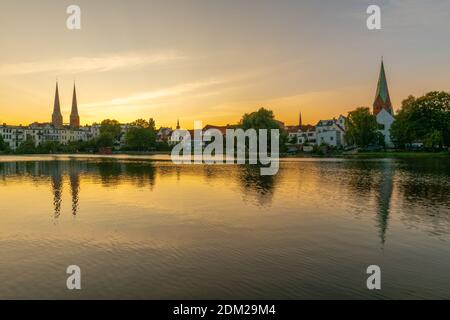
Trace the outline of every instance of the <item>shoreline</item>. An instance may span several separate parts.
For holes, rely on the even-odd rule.
[[[445,151],[441,152],[401,152],[394,151],[390,152],[363,152],[354,154],[332,153],[323,155],[315,154],[307,154],[307,153],[291,155],[280,155],[280,159],[362,159],[360,160],[368,159],[421,159],[450,158],[450,152]],[[112,158],[120,156],[126,157],[128,156],[132,157],[147,156],[170,156],[170,152],[120,152],[109,154],[77,153],[65,153],[43,154],[0,154],[0,157],[6,158],[21,157],[29,158],[36,157],[76,157],[91,156],[97,158]]]
[[[352,154],[335,153],[331,153],[326,155],[316,155],[312,154],[304,155],[300,154],[294,155],[281,156],[281,158],[333,158],[356,159],[391,159],[420,158],[450,158],[450,152],[445,151],[441,152],[393,152],[395,151],[389,152],[364,152]]]

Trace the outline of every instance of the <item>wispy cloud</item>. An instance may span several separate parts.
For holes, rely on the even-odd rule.
[[[68,74],[74,74],[86,72],[104,72],[118,69],[131,68],[139,66],[164,63],[176,60],[185,59],[186,57],[175,52],[166,52],[164,53],[149,54],[137,53],[132,53],[92,57],[75,57],[66,59],[29,62],[0,65],[0,76],[9,75],[21,75],[37,73]]]
[[[140,104],[158,100],[163,98],[174,97],[182,95],[223,83],[225,80],[209,80],[197,82],[185,83],[166,88],[162,88],[151,91],[143,92],[135,94],[125,97],[115,98],[111,100],[99,102],[84,104],[81,106],[86,108],[93,107],[106,107],[123,106]]]
[[[178,105],[190,98],[199,98],[218,95],[237,89],[250,87],[255,83],[249,79],[258,79],[278,68],[285,65],[285,62],[281,65],[274,66],[253,70],[253,69],[225,75],[215,76],[208,79],[202,79],[185,83],[177,84],[169,87],[159,88],[143,92],[136,93],[122,97],[118,97],[105,101],[100,101],[83,104],[80,107],[89,108],[113,108],[127,107],[127,109],[133,108],[137,108],[150,105],[154,107],[164,105],[168,103],[174,103]]]

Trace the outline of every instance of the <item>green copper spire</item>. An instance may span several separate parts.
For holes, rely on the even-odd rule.
[[[391,102],[387,83],[384,65],[383,58],[381,62],[381,67],[378,81],[376,94],[374,104],[374,110],[373,112],[376,116],[383,108],[391,114],[393,114],[393,110]]]
[[[386,101],[388,97],[388,88],[387,83],[384,66],[384,62],[382,60],[381,64],[381,68],[378,83],[376,95],[376,97],[380,96],[381,97],[383,102],[387,102]]]

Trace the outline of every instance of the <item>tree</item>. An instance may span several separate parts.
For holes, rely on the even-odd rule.
[[[274,119],[274,115],[272,111],[261,107],[258,111],[248,114],[244,114],[241,120],[240,124],[242,129],[246,130],[251,128],[256,130],[261,129],[282,129],[280,123]]]
[[[115,142],[121,139],[122,129],[120,123],[116,120],[106,119],[101,122],[100,129],[100,135],[96,139],[95,145],[99,148],[110,147],[114,147]]]
[[[149,128],[137,127],[133,127],[128,130],[125,138],[126,142],[128,148],[132,150],[144,151],[149,149],[155,146],[156,138],[154,131]]]
[[[144,119],[138,119],[136,120],[131,123],[130,122],[130,126],[144,128],[149,128],[149,122]]]
[[[155,132],[156,132],[156,124],[154,119],[150,117],[149,121],[148,121],[144,119],[138,119],[129,124],[131,125],[129,126],[138,127],[149,129]]]
[[[379,144],[380,138],[380,134],[378,131],[378,124],[375,116],[371,114],[369,108],[364,107],[360,107],[353,111],[349,112],[346,126],[347,126],[345,137],[346,141],[350,144],[356,145],[360,147],[364,147],[370,144]]]
[[[56,153],[60,151],[62,146],[61,145],[59,142],[55,141],[45,141],[37,147],[37,152],[40,153],[45,154],[52,153]]]
[[[280,133],[279,139],[280,143],[279,148],[280,151],[285,151],[286,147],[285,145],[287,141],[288,137],[284,130],[283,130],[281,122],[277,121],[274,116],[273,111],[261,107],[258,111],[248,114],[244,114],[240,122],[240,126],[243,130],[254,129],[258,132],[259,129],[268,129],[268,150],[270,150],[271,142],[271,138],[270,129],[278,129]]]
[[[391,136],[393,141],[400,147],[402,147],[413,142],[422,142],[428,147],[440,146],[438,147],[450,146],[450,93],[444,92],[430,92],[423,96],[418,98],[410,96],[403,101],[401,109],[396,116],[396,120],[391,127]]]
[[[425,147],[430,148],[434,148],[437,146],[442,146],[443,136],[442,137],[442,132],[437,130],[433,130],[433,131],[426,134],[424,138],[424,143]]]
[[[24,141],[17,147],[16,152],[16,153],[21,154],[32,154],[36,153],[37,149],[36,148],[34,139],[30,138],[32,137],[26,137],[28,138]]]
[[[156,132],[156,123],[154,119],[152,118],[150,118],[148,123],[149,125],[148,127],[155,132]]]
[[[115,138],[111,132],[102,132],[96,139],[96,143],[95,143],[98,148],[112,147],[114,146]]]
[[[8,153],[10,152],[10,148],[8,143],[6,143],[1,135],[0,136],[0,152],[4,153]]]
[[[120,124],[117,120],[113,120],[108,119],[101,121],[100,130],[100,134],[108,134],[112,136],[116,140],[120,139],[121,133],[121,128]]]

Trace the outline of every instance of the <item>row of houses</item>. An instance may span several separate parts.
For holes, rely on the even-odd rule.
[[[71,141],[88,141],[96,136],[96,129],[100,129],[93,126],[82,127],[75,129],[68,127],[55,127],[51,124],[41,124],[35,123],[28,126],[13,126],[5,124],[0,125],[0,135],[13,151],[22,143],[28,139],[33,139],[36,145],[44,143],[48,141],[58,142],[62,144],[66,144]]]
[[[55,126],[51,123],[34,123],[27,126],[15,126],[9,125],[5,124],[0,125],[0,137],[2,137],[4,141],[12,150],[16,150],[20,145],[28,139],[32,139],[35,143],[36,146],[40,145],[46,142],[56,142],[62,144],[67,144],[70,142],[85,142],[97,138],[100,134],[100,125],[98,124],[82,126],[74,128],[69,125]],[[121,133],[116,145],[121,146],[125,145],[125,136],[131,126],[127,124],[121,124]]]
[[[301,122],[296,126],[288,126],[286,129],[288,136],[288,140],[290,144],[305,145],[320,145],[325,144],[334,147],[340,147],[346,145],[344,136],[345,134],[346,122],[347,118],[341,115],[336,119],[336,118],[329,120],[320,120],[315,126],[309,125],[302,125]]]

